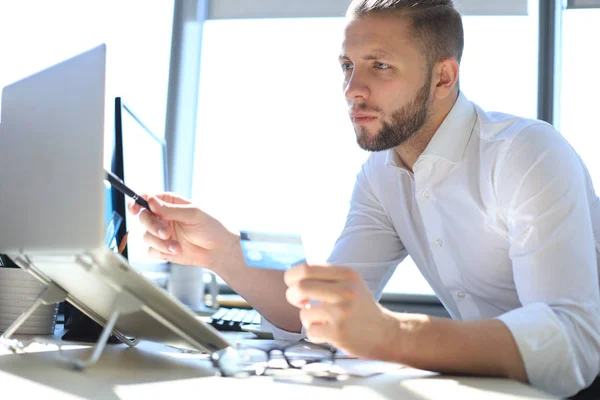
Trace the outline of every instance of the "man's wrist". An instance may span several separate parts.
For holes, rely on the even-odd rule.
[[[233,233],[228,232],[227,244],[224,244],[221,248],[221,254],[214,264],[212,266],[211,270],[214,272],[227,282],[231,274],[236,274],[242,268],[246,266],[245,260],[243,254],[240,243],[239,236]]]
[[[381,340],[379,340],[376,349],[376,353],[374,358],[385,361],[397,362],[401,362],[402,356],[402,348],[403,344],[402,337],[401,324],[397,314],[385,308],[381,307],[383,322],[381,326],[382,330]]]

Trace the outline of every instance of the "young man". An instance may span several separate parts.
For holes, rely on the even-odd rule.
[[[459,65],[463,48],[462,20],[450,0],[356,0],[350,5],[340,61],[345,80],[344,89],[359,146],[373,152],[358,175],[346,225],[326,265],[300,265],[284,273],[245,267],[238,236],[186,200],[167,193],[148,198],[153,213],[141,210],[140,219],[148,229],[145,236],[151,255],[182,264],[199,265],[212,269],[272,323],[277,334],[303,331],[313,341],[330,343],[357,356],[392,361],[434,371],[510,377],[560,396],[571,396],[592,383],[600,369],[600,302],[595,232],[600,234],[600,203],[584,164],[560,134],[544,122],[495,113],[487,113],[468,101],[458,88]],[[409,253],[454,319],[435,318],[422,315],[393,313],[380,307],[376,301],[395,267]],[[132,213],[140,212],[139,206],[131,205]]]

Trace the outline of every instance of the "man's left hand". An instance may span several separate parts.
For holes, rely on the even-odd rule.
[[[386,353],[389,354],[389,347],[398,333],[398,321],[375,301],[366,284],[356,271],[346,267],[330,266],[316,266],[301,264],[289,269],[284,276],[288,289],[286,293],[287,300],[293,305],[300,308],[300,318],[309,339],[316,343],[328,343],[346,352],[362,358],[385,359]]]

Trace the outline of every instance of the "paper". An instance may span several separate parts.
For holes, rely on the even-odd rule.
[[[302,368],[307,371],[314,372],[326,371],[330,373],[342,375],[348,375],[358,377],[367,377],[375,375],[388,373],[407,367],[404,365],[395,363],[373,360],[355,359],[346,358],[344,359],[336,359],[334,365],[320,364],[310,364]]]

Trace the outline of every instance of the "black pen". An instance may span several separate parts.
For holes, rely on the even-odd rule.
[[[148,202],[124,184],[124,182],[116,175],[109,171],[105,170],[105,179],[115,188],[120,192],[127,196],[131,198],[137,203],[151,212]]]

